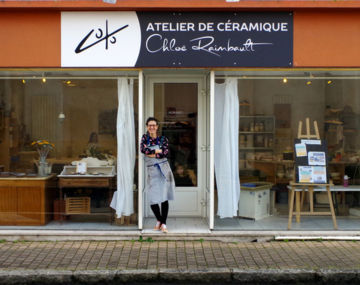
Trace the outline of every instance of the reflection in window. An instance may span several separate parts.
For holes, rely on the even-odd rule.
[[[175,182],[177,187],[196,186],[197,184],[197,105],[197,96],[198,92],[196,83],[154,83],[154,114],[160,121],[161,133],[169,139],[169,146],[170,154],[169,161],[174,173]]]

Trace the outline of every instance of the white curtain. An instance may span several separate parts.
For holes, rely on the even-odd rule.
[[[117,217],[119,218],[123,215],[128,216],[134,212],[133,205],[133,192],[134,170],[136,156],[135,143],[135,127],[134,118],[133,95],[133,80],[131,79],[129,84],[127,78],[120,78],[118,81],[118,101],[117,124],[117,190],[115,192],[110,206],[116,210]]]
[[[240,185],[238,161],[238,139],[239,117],[239,103],[238,96],[237,79],[230,78],[225,80],[224,84],[215,84],[215,115],[214,148],[215,170],[218,198],[218,210],[217,214],[222,218],[237,216],[238,207],[240,195]]]

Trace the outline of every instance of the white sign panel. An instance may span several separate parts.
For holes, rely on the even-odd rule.
[[[61,67],[68,67],[131,67],[135,66],[140,51],[141,39],[141,33],[139,21],[136,12],[61,12]]]

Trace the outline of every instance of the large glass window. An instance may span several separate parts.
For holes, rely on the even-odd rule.
[[[119,229],[130,226],[137,228],[137,172],[135,168],[134,183],[134,204],[135,212],[132,216],[116,219],[113,211],[109,207],[113,192],[116,188],[115,170],[117,153],[116,123],[118,104],[117,77],[136,77],[137,73],[124,75],[120,72],[70,71],[65,74],[57,71],[47,72],[28,71],[20,72],[9,71],[0,73],[0,212],[0,226],[31,226],[41,229],[53,228],[66,229]],[[137,138],[137,119],[138,83],[135,79],[133,93],[134,115]],[[74,166],[79,161],[86,161],[87,169],[82,173],[81,167]],[[69,175],[62,179],[60,174]]]
[[[288,184],[294,177],[294,140],[297,136],[299,122],[309,118],[311,122],[311,132],[314,133],[312,121],[317,121],[321,139],[327,140],[329,165],[327,170],[333,183],[339,186],[344,185],[344,176],[349,178],[350,187],[342,191],[332,191],[339,229],[358,229],[360,225],[360,175],[359,171],[360,151],[359,137],[360,125],[360,72],[355,70],[295,71],[259,71],[217,72],[215,84],[222,84],[226,78],[236,78],[239,104],[238,148],[239,152],[239,175],[241,185],[239,207],[236,217],[221,219],[218,215],[218,196],[223,194],[223,190],[215,189],[215,229],[274,230],[287,230],[289,205],[288,198]],[[293,222],[293,228],[305,230],[330,230],[334,228],[330,216],[301,216],[301,223]],[[326,192],[315,192],[314,203],[316,211],[329,211],[329,205]],[[303,210],[309,209],[309,195],[303,197]]]

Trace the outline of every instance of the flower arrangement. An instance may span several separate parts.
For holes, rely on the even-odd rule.
[[[54,149],[54,144],[51,143],[46,140],[39,140],[32,142],[32,146],[36,147],[37,151],[39,154],[40,159],[38,160],[41,162],[45,162],[46,160],[46,158],[49,152]]]

